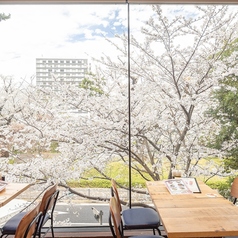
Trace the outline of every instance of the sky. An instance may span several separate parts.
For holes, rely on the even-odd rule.
[[[0,22],[0,74],[5,75],[10,75],[17,79],[22,78],[28,78],[35,74],[35,59],[43,57],[46,58],[87,58],[94,57],[99,58],[104,54],[111,54],[114,50],[104,38],[114,39],[115,34],[121,34],[127,31],[127,5],[0,5],[0,13],[11,14],[11,19]],[[152,12],[151,6],[142,5],[134,8],[134,14],[131,15],[131,25],[134,25],[134,32],[139,31],[142,22],[148,19]]]
[[[117,42],[114,34],[122,34],[127,31],[127,4],[115,5],[91,5],[80,4],[76,5],[5,5],[0,5],[0,13],[11,14],[11,19],[0,22],[0,74],[5,76],[9,75],[18,80],[27,79],[35,75],[36,62],[36,58],[87,58],[90,62],[90,57],[99,58],[104,54],[116,57],[115,47],[111,46],[105,39],[105,37]],[[130,5],[130,29],[132,34],[139,40],[142,36],[140,33],[141,28],[153,13],[152,5]],[[186,4],[186,8],[182,5],[163,5],[163,7],[168,14],[179,14],[182,12],[187,15],[192,13],[188,10],[193,7]]]

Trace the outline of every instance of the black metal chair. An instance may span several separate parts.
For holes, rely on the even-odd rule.
[[[53,221],[53,214],[54,210],[57,200],[59,192],[59,190],[57,190],[57,184],[55,184],[51,186],[45,191],[40,204],[40,213],[41,211],[42,215],[40,218],[36,233],[36,235],[40,238],[45,236],[47,232],[51,229],[52,237],[54,238]],[[11,235],[15,235],[18,226],[21,220],[25,215],[27,212],[24,211],[17,214],[8,220],[5,224],[1,229],[2,233],[0,237],[2,238],[5,236]],[[45,228],[47,228],[44,232],[43,230],[44,226],[49,219],[50,221],[50,225]]]
[[[123,231],[124,227],[123,222],[121,216],[120,208],[118,206],[117,201],[115,197],[111,197],[110,202],[110,216],[112,220],[112,222],[110,222],[110,227],[114,238],[122,238],[124,237],[124,233]],[[132,236],[127,238],[163,238],[163,236],[155,235],[140,235],[138,236]]]
[[[16,230],[14,238],[30,238],[32,237],[35,238],[37,228],[42,214],[39,210],[40,205],[39,204],[36,206],[24,215],[20,221]]]
[[[123,230],[144,229],[152,229],[153,231],[154,236],[155,235],[155,231],[156,229],[161,236],[161,232],[159,228],[160,224],[160,218],[158,214],[153,208],[143,207],[134,207],[127,209],[123,210],[122,208],[120,199],[116,183],[114,179],[111,180],[112,188],[111,186],[112,192],[112,196],[114,196],[118,205],[122,217],[123,223]],[[111,218],[109,216],[109,223],[111,222]]]

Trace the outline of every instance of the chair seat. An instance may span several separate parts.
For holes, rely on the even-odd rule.
[[[15,235],[16,230],[20,222],[24,216],[28,212],[21,212],[17,214],[8,220],[5,224],[1,229],[2,233],[2,235],[6,234],[11,235]]]
[[[24,216],[27,212],[20,212],[8,220],[5,224],[1,229],[2,235],[6,235],[4,234],[11,235],[15,235],[16,230],[20,222]],[[41,216],[39,221],[43,226],[49,219],[49,214],[47,213],[46,212],[43,223],[40,222],[42,222],[43,216]],[[37,234],[40,232],[38,231],[35,233]],[[40,228],[39,226],[38,228]]]
[[[143,208],[137,207],[135,208],[127,209],[122,211],[122,216],[124,227],[124,229],[140,229],[153,228],[153,226],[156,230],[158,228],[160,224],[160,220],[159,216],[155,210],[151,208]]]

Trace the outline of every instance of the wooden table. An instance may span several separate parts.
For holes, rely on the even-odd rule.
[[[229,201],[220,195],[214,190],[199,180],[198,184],[202,192],[200,193],[173,195],[170,194],[163,181],[154,181],[152,182],[147,182],[148,191],[155,206],[160,216],[161,220],[169,238],[201,237],[215,237],[234,236],[238,236],[238,208]]]
[[[0,192],[0,207],[4,206],[5,205],[13,199],[17,197],[20,194],[30,187],[30,184],[26,183],[8,183],[6,187],[3,191]]]

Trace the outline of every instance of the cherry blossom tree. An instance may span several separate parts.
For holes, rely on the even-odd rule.
[[[5,13],[0,13],[0,22],[3,21],[4,21],[10,18],[12,16],[10,14],[6,15]]]
[[[225,72],[221,66],[222,54],[237,37],[236,12],[230,12],[229,6],[197,6],[186,17],[175,13],[173,17],[167,17],[160,5],[153,7],[155,13],[148,21],[142,29],[142,33],[144,37],[138,38],[131,36],[131,69],[130,74],[132,86],[131,91],[132,137],[132,148],[133,168],[144,176],[144,172],[148,174],[151,179],[158,180],[166,176],[171,177],[172,168],[181,169],[185,176],[198,175],[213,176],[217,174],[222,174],[223,170],[221,164],[217,165],[211,159],[219,155],[219,151],[208,149],[206,145],[210,138],[210,134],[216,129],[216,125],[211,119],[204,116],[205,111],[210,103],[210,96],[212,88],[216,86],[219,78]],[[99,144],[95,141],[95,145],[105,148],[112,153],[113,158],[117,153],[126,163],[128,156],[128,145],[127,86],[127,50],[126,46],[127,36],[119,36],[123,43],[121,48],[117,45],[120,51],[117,62],[105,56],[99,61],[107,68],[101,73],[113,85],[107,89],[113,88],[113,94],[106,91],[104,97],[98,98],[100,107],[95,110],[98,116],[97,124],[101,125],[99,139],[106,138],[105,142]],[[106,158],[105,150],[102,157]],[[94,119],[93,112],[89,113]],[[109,126],[113,122],[114,127]],[[93,125],[89,125],[92,131]]]
[[[13,180],[21,178],[46,181],[52,179],[67,187],[67,181],[80,179],[84,171],[93,168],[100,172],[102,178],[110,180],[112,176],[106,170],[106,166],[113,161],[121,161],[128,165],[129,150],[128,123],[131,122],[131,146],[132,168],[144,178],[150,180],[159,180],[165,178],[172,178],[172,169],[180,169],[185,176],[208,176],[220,175],[224,172],[222,164],[217,165],[212,158],[220,156],[220,151],[208,148],[207,144],[211,136],[217,129],[217,124],[204,114],[211,103],[210,97],[212,89],[217,86],[219,78],[226,73],[222,60],[222,54],[237,37],[237,11],[231,11],[230,6],[197,6],[193,8],[188,8],[185,16],[183,11],[168,15],[160,5],[153,6],[154,13],[143,26],[139,38],[135,35],[131,35],[130,72],[131,92],[130,105],[131,121],[128,116],[128,58],[127,35],[118,35],[116,42],[108,40],[109,44],[114,44],[117,51],[117,59],[106,56],[96,60],[98,67],[87,79],[91,86],[80,87],[76,85],[62,84],[56,80],[54,87],[48,89],[29,87],[24,91],[24,95],[18,103],[24,105],[23,109],[14,115],[14,119],[18,124],[18,130],[15,130],[12,140],[21,152],[30,152],[32,156],[19,163],[8,163],[6,170]],[[46,158],[40,153],[49,149],[52,143],[56,141],[58,153],[54,157]],[[93,82],[102,82],[97,88],[91,87]],[[234,62],[235,58],[229,57],[230,62]],[[119,173],[115,179],[121,178]]]
[[[17,85],[13,82],[12,78],[0,75],[0,88],[1,92],[0,107],[0,138],[1,142],[0,153],[1,157],[8,157],[10,152],[10,150],[13,146],[12,136],[14,132],[14,128],[13,124],[14,118],[15,115],[23,110],[23,105],[22,105],[18,103],[18,99],[21,93],[19,84]]]

